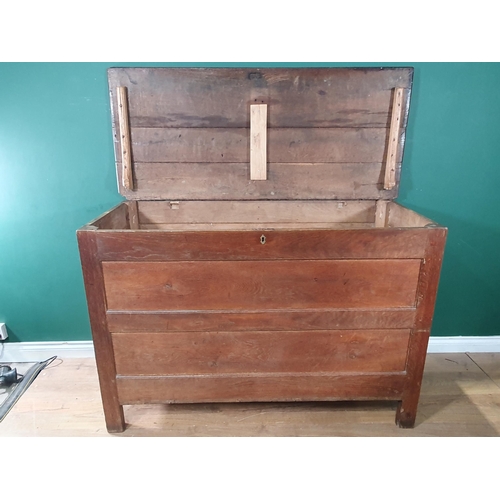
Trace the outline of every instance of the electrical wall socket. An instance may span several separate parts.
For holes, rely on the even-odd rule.
[[[0,323],[0,340],[5,340],[8,338],[8,334],[7,330],[6,325],[5,323]]]

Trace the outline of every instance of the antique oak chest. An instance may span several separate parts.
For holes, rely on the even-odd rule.
[[[267,401],[398,400],[396,423],[406,428],[414,426],[447,229],[396,203],[412,83],[412,68],[266,68],[113,68],[108,71],[118,184],[126,201],[77,231],[106,423],[110,433],[125,430],[124,404]]]

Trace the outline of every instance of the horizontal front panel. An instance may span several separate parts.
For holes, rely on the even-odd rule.
[[[375,330],[357,331],[345,330],[341,331],[275,332],[180,332],[158,333],[113,333],[112,337],[117,373],[121,375],[162,375],[199,374],[305,372],[389,372],[404,371],[409,338],[409,330]]]
[[[367,310],[360,309],[348,310],[294,310],[272,311],[210,311],[196,312],[168,311],[151,313],[129,312],[107,312],[107,324],[110,332],[138,333],[142,332],[203,331],[258,331],[265,330],[280,331],[301,330],[388,329],[412,329],[415,319],[415,308],[399,308]]]
[[[131,127],[243,127],[249,124],[249,104],[265,102],[273,106],[269,116],[269,124],[273,127],[347,127],[387,127],[390,120],[389,112],[391,104],[392,92],[395,87],[411,87],[412,68],[371,69],[337,68],[113,68],[109,70],[109,82],[115,117],[116,87],[125,85],[128,89]]]
[[[103,269],[108,309],[128,311],[183,310],[223,310],[335,308],[363,308],[408,307],[414,305],[420,264],[420,259],[406,260],[367,260],[319,261],[236,261],[132,263],[122,262],[103,262]]]
[[[116,382],[120,404],[185,403],[277,401],[304,401],[369,400],[373,399],[400,400],[407,382],[406,373],[379,374],[307,374],[245,375],[151,376],[117,376]]]
[[[324,129],[320,128],[310,129],[271,129],[267,130],[267,163],[324,162],[338,163],[377,162],[384,162],[388,129],[369,128],[363,129],[340,128]],[[248,128],[234,129],[159,129],[139,128],[132,131],[132,145],[135,162],[144,163],[169,162],[233,163],[237,162],[250,163],[250,136]],[[396,161],[401,162],[401,150]]]
[[[428,228],[406,229],[397,229],[313,230],[304,225],[303,230],[259,231],[250,231],[245,227],[237,231],[176,232],[119,231],[97,232],[96,237],[100,260],[109,261],[157,261],[220,260],[222,255],[225,260],[266,260],[289,259],[305,260],[322,259],[422,259],[425,254],[429,235],[435,230]],[[157,206],[158,214],[176,211],[166,207],[167,203]],[[266,239],[265,245],[260,242],[262,234]],[[143,204],[139,203],[140,211]],[[152,217],[151,211],[147,217]],[[182,201],[179,206],[183,207]]]
[[[276,163],[268,164],[266,182],[251,181],[249,177],[250,168],[248,163],[136,163],[134,167],[134,190],[124,190],[123,194],[129,199],[148,200],[148,199],[179,200],[234,199],[237,192],[240,200],[265,199],[282,200],[291,199],[335,199],[346,200],[391,199],[395,197],[396,189],[383,190],[384,172],[383,163],[341,163],[337,164],[323,163]],[[118,163],[119,181],[121,185],[122,166]],[[396,165],[398,179],[401,166]]]

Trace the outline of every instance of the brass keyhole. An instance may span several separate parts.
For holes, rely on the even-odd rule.
[[[261,244],[265,244],[266,242],[266,238],[263,234],[260,238],[260,240]]]

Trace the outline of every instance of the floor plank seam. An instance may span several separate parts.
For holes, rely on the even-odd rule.
[[[394,425],[393,414],[397,403],[393,401],[310,403],[241,403],[186,405],[142,405],[124,408],[128,419],[128,428],[121,436],[155,437],[184,436],[242,437],[246,436],[327,437],[337,436],[354,437],[500,437],[500,380],[498,369],[500,365],[500,353],[468,353],[431,354],[427,360],[417,424],[414,429],[401,429]],[[58,359],[55,365],[46,368],[18,402],[0,426],[0,437],[84,437],[116,437],[105,430],[95,359]],[[22,373],[28,364],[12,363]]]
[[[500,386],[483,368],[468,354],[470,353],[465,353],[468,358],[485,374],[487,378],[491,381],[499,388],[500,388]]]

